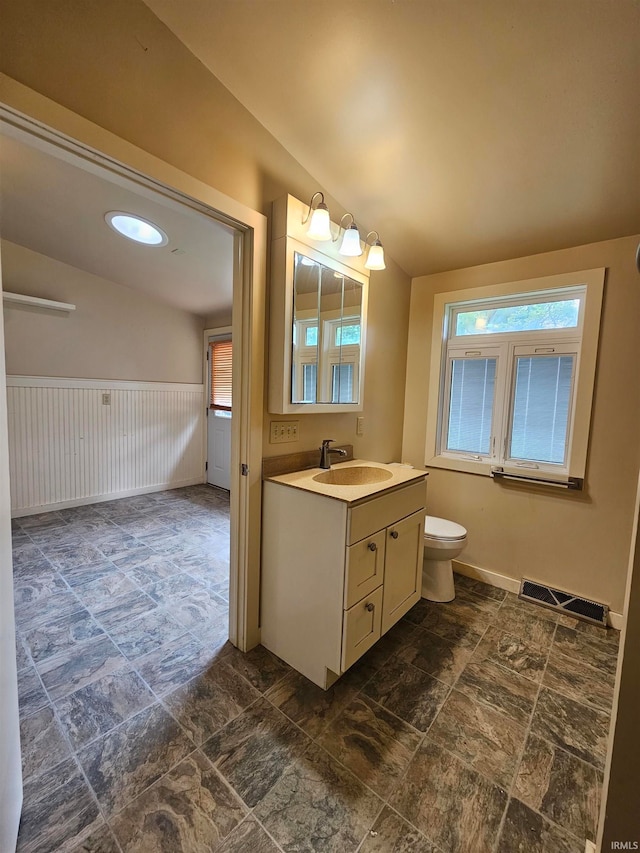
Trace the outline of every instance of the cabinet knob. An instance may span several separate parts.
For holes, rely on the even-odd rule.
[[[390,533],[390,534],[393,539],[397,539],[399,535],[398,531],[392,530]]]
[[[377,546],[375,542],[370,542],[368,545],[368,549],[373,552],[374,552],[377,550]]]
[[[366,605],[366,609],[368,612],[372,612],[374,609],[374,604],[370,602]]]

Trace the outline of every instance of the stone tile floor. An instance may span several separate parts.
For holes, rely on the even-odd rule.
[[[595,835],[617,653],[617,634],[522,602],[503,591],[456,576],[457,598],[449,605],[420,602],[327,693],[319,689],[260,646],[245,656],[228,644],[228,498],[220,491],[199,486],[18,519],[14,524],[15,597],[25,797],[18,851],[93,853],[200,853],[205,850],[226,853],[356,853],[583,853],[585,838]]]

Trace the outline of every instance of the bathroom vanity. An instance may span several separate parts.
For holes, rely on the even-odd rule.
[[[261,643],[320,687],[327,689],[420,599],[427,472],[415,469],[353,459],[325,471],[317,468],[268,478],[264,481],[261,624]]]

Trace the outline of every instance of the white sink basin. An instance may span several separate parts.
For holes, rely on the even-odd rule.
[[[391,472],[380,468],[365,466],[353,466],[349,467],[331,469],[315,475],[312,479],[319,483],[343,486],[355,486],[379,483],[389,479],[393,476]]]

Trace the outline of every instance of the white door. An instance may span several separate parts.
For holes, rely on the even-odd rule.
[[[230,491],[231,477],[231,450],[232,416],[231,408],[232,398],[232,351],[231,338],[228,329],[218,330],[208,336],[207,356],[208,368],[207,453],[207,483]]]
[[[208,416],[208,448],[207,483],[230,491],[231,429],[232,417],[225,412],[219,412],[210,408]]]

